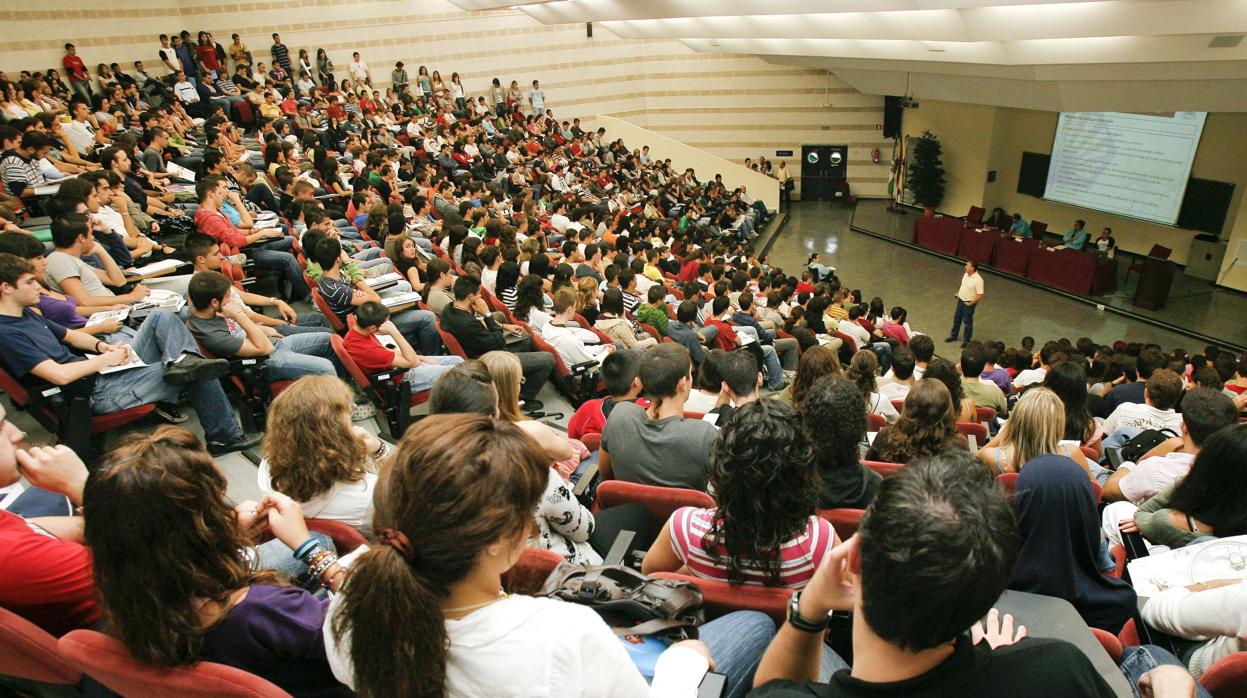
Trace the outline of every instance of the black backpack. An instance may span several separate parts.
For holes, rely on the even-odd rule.
[[[1137,462],[1144,455],[1170,438],[1180,436],[1169,429],[1147,429],[1134,436],[1121,447],[1120,452],[1122,461]]]

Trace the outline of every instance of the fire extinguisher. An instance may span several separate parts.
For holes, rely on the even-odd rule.
[[[874,164],[878,164],[880,161],[880,151],[877,147],[872,149],[871,154],[871,159]]]

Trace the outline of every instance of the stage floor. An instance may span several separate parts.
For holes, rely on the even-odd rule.
[[[1158,312],[1135,307],[1132,302],[1138,280],[1138,274],[1127,275],[1126,271],[1134,257],[1124,253],[1118,261],[1117,291],[1109,294],[1076,298],[1092,306],[1103,305],[1113,314],[1122,314],[1144,325],[1157,325],[1189,337],[1184,346],[1191,347],[1194,341],[1201,345],[1213,342],[1243,350],[1247,347],[1247,294],[1217,288],[1212,282],[1186,275],[1181,266],[1176,270],[1167,305]],[[922,213],[911,209],[903,215],[887,211],[887,201],[872,200],[859,202],[849,224],[854,228],[907,245],[911,244],[914,221]],[[999,278],[1023,284],[1030,282],[1001,274],[989,274],[988,279]],[[1063,293],[1046,289],[1051,295],[1068,295]],[[927,251],[928,255],[939,256]]]
[[[881,296],[887,306],[902,305],[908,310],[911,326],[936,338],[937,352],[947,358],[957,358],[957,345],[942,343],[951,326],[954,294],[963,271],[961,263],[909,246],[916,213],[899,215],[886,212],[886,202],[861,201],[855,209],[824,202],[798,202],[790,209],[787,223],[770,246],[770,262],[798,275],[810,253],[821,251],[824,263],[835,267],[847,288],[861,289],[865,297]],[[986,300],[976,313],[975,338],[999,340],[1013,346],[1026,334],[1039,340],[1087,336],[1104,345],[1119,340],[1159,343],[1165,349],[1180,347],[1197,352],[1208,342],[1117,313],[1097,310],[1095,303],[1116,303],[1114,295],[1081,300],[1019,280],[990,273],[986,275]],[[1220,344],[1247,346],[1247,328],[1241,320],[1247,316],[1247,297],[1220,291],[1215,312],[1174,310],[1184,304],[1209,304],[1210,291],[1200,299],[1179,298],[1184,292],[1176,279],[1170,305],[1158,314],[1170,319],[1155,321],[1176,323],[1179,319],[1199,333],[1217,337]],[[849,229],[870,224],[873,235]],[[1124,306],[1129,308],[1129,294],[1118,293]],[[1225,319],[1224,326],[1213,327],[1212,317]]]

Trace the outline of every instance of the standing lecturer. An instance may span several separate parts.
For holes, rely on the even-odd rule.
[[[946,342],[955,342],[963,321],[965,325],[965,338],[961,348],[966,347],[970,342],[973,331],[973,320],[976,307],[984,297],[984,282],[982,276],[978,273],[976,261],[968,260],[965,265],[965,272],[961,280],[960,287],[955,295],[956,305],[952,329]]]

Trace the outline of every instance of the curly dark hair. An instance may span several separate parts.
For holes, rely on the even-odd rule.
[[[726,421],[711,454],[712,465],[709,480],[715,494],[717,510],[702,547],[716,554],[716,564],[725,567],[731,584],[744,584],[746,568],[766,574],[766,586],[779,586],[782,563],[780,552],[782,545],[805,530],[810,516],[816,513],[820,484],[805,437],[799,426],[798,415],[791,407],[774,400],[760,400],[738,407]]]
[[[863,349],[855,353],[852,357],[848,368],[845,373],[846,377],[858,388],[864,399],[869,400],[871,395],[877,392],[877,374],[879,365],[878,360],[874,352],[868,349]]]
[[[876,438],[867,458],[907,464],[920,458],[937,455],[946,450],[957,438],[953,404],[947,387],[939,380],[924,378],[915,385],[906,398],[903,410],[897,422],[883,429]]]
[[[792,407],[800,411],[808,395],[818,381],[826,376],[840,376],[842,372],[837,353],[829,347],[818,345],[804,351],[800,359],[791,388]]]
[[[959,410],[965,396],[961,377],[956,368],[951,362],[940,358],[934,358],[928,364],[924,378],[938,380],[943,383],[949,392],[955,415]]]
[[[858,387],[850,380],[843,376],[832,375],[818,380],[806,396],[802,411],[802,420],[804,429],[819,473],[860,465],[859,446],[865,439],[868,430],[866,402]]]

